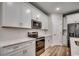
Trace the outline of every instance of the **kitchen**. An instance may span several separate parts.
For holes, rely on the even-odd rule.
[[[69,31],[67,27],[68,27],[67,24],[70,24],[76,22],[74,23],[78,23],[79,21],[78,22],[79,11],[75,11],[75,12],[72,10],[76,10],[79,9],[79,7],[77,7],[79,4],[78,2],[75,2],[71,3],[73,2],[68,3],[64,2],[60,3],[62,2],[0,2],[0,56],[51,56],[49,55],[53,56],[68,56],[79,55],[79,53],[74,53],[74,49],[75,50],[72,46],[72,40],[75,40],[73,39],[77,37],[68,36],[69,32],[67,31]],[[60,53],[63,49],[63,53],[61,55]],[[58,5],[62,6],[59,9]],[[73,7],[74,5],[74,8],[70,8],[71,6]],[[77,44],[79,43],[77,39]],[[65,52],[64,49],[68,51]],[[60,9],[64,9],[63,11]],[[66,8],[66,9],[63,8],[67,7]],[[77,20],[74,19],[77,18]],[[58,50],[59,53],[57,53]],[[70,40],[71,40],[71,41],[67,41]],[[77,50],[79,49],[78,47]],[[54,51],[56,52],[52,52],[53,51]],[[66,54],[68,55],[63,55]],[[55,7],[55,11],[54,9]],[[52,53],[52,55],[50,54]],[[53,8],[50,8],[51,7]],[[45,9],[42,9],[43,8]],[[72,14],[71,12],[72,11]],[[49,50],[51,51],[48,51]]]

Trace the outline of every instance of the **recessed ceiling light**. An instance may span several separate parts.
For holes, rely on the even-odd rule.
[[[37,18],[41,17],[39,16],[41,15],[37,15]]]
[[[56,10],[59,11],[61,9],[57,7]]]
[[[28,9],[27,8],[26,13],[30,13],[31,11],[32,10]]]

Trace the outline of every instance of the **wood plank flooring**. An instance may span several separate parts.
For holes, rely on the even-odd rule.
[[[57,46],[50,47],[43,53],[39,56],[70,56],[70,49],[68,47],[64,46],[56,45]]]

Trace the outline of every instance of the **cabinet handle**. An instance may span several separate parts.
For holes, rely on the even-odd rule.
[[[56,36],[56,34],[53,35]]]
[[[27,52],[27,50],[23,50],[23,54],[26,54]]]
[[[21,26],[24,24],[21,22],[18,24]]]
[[[48,41],[50,41],[49,39]]]
[[[19,47],[20,46],[17,46],[13,47],[13,49],[15,49]]]

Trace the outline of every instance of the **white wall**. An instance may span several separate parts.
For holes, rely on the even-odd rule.
[[[51,14],[50,17],[50,19],[52,23],[52,28],[51,26],[52,32],[52,44],[55,45],[61,45],[62,43],[62,14]]]

